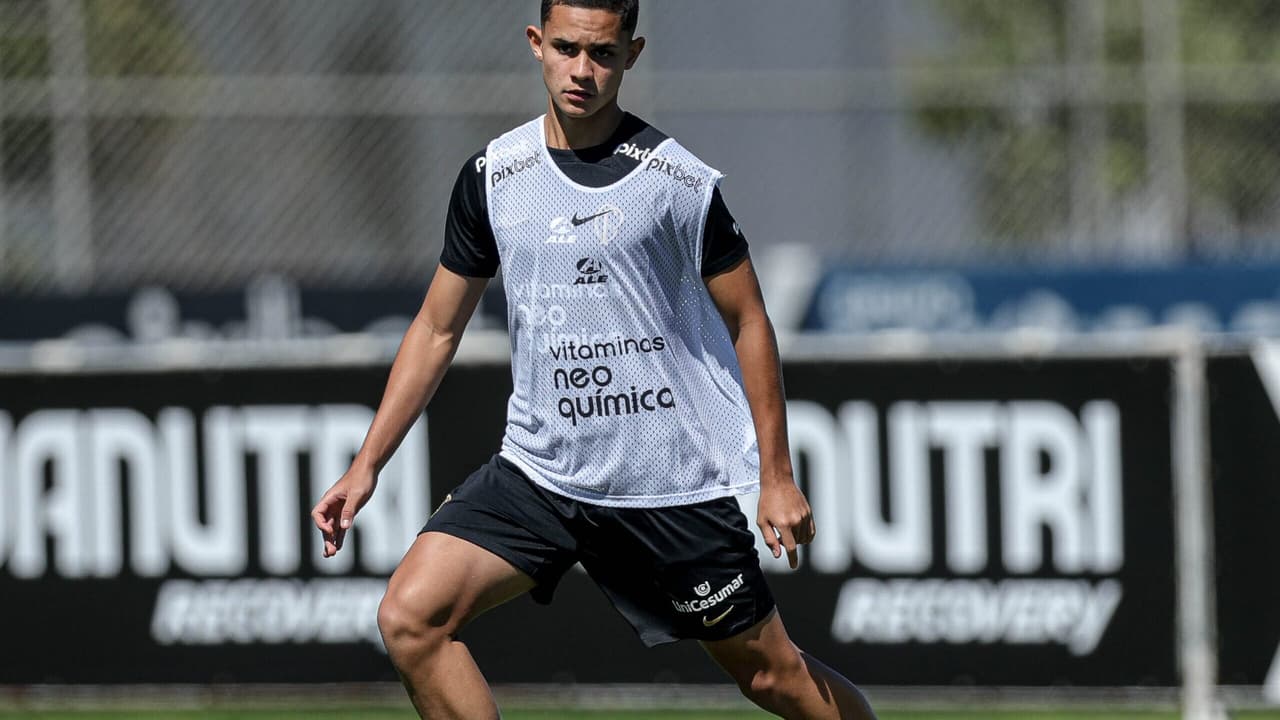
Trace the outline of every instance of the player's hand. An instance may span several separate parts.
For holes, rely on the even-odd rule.
[[[376,477],[373,473],[359,470],[353,466],[341,479],[325,492],[311,513],[311,517],[322,534],[324,542],[323,557],[332,557],[341,549],[346,533],[354,521],[355,515],[365,504],[371,496],[376,485]]]
[[[811,509],[804,495],[790,477],[766,484],[762,480],[758,509],[757,524],[774,557],[779,558],[785,549],[790,567],[794,569],[798,567],[797,545],[811,543],[816,531]]]

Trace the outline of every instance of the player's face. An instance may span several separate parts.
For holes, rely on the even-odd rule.
[[[625,71],[631,68],[644,45],[644,38],[633,38],[623,29],[621,15],[606,10],[554,5],[546,23],[540,28],[529,26],[527,32],[534,55],[542,63],[544,79],[552,101],[560,112],[567,117],[585,118],[614,103]]]

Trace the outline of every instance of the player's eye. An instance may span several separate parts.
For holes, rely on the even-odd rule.
[[[596,57],[602,59],[607,59],[613,57],[614,53],[610,50],[601,49],[595,51]]]
[[[577,53],[577,48],[574,46],[566,44],[559,44],[555,46],[558,52],[563,55],[569,56],[571,57]]]

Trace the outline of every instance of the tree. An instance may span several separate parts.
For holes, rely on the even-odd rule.
[[[53,35],[58,17],[72,17],[74,30],[67,34],[74,45],[83,44],[83,69],[75,68],[89,79],[128,76],[184,75],[195,72],[196,64],[180,24],[168,0],[70,0],[71,5],[55,5],[53,0],[0,0],[0,80],[37,97],[54,72],[56,51]],[[9,220],[5,211],[16,190],[43,192],[52,182],[56,118],[40,110],[6,108],[5,97],[0,102],[0,151],[0,286],[39,286],[58,263],[47,260],[54,223]],[[181,121],[144,117],[113,119],[88,117],[89,146],[86,160],[76,165],[77,176],[103,183],[124,183],[147,175],[148,167],[168,146]],[[9,98],[9,105],[24,98]]]
[[[195,72],[196,62],[170,3],[159,0],[84,0],[79,6],[84,22],[88,76],[95,77],[186,75]],[[46,3],[27,0],[0,0],[0,17],[8,27],[0,33],[0,80],[40,80],[50,76],[52,69],[49,19]],[[48,174],[51,151],[51,118],[39,116],[4,116],[0,131],[3,154],[0,161],[4,179],[10,182],[39,182]],[[96,167],[121,163],[132,148],[124,148],[95,132],[94,157]],[[152,144],[161,145],[168,129],[163,122],[137,118],[136,122],[146,126],[143,134]]]
[[[949,0],[935,4],[948,31],[946,47],[926,61],[922,84],[917,89],[917,120],[928,135],[948,145],[973,147],[981,159],[979,199],[986,228],[1001,242],[1025,245],[1056,242],[1068,233],[1068,190],[1073,163],[1080,163],[1069,137],[1083,107],[1061,84],[1073,81],[1065,71],[1071,57],[1070,0]],[[1240,238],[1264,233],[1275,236],[1280,228],[1277,200],[1280,195],[1280,154],[1273,152],[1280,135],[1280,103],[1250,90],[1251,73],[1280,67],[1280,4],[1267,0],[1176,0],[1180,31],[1178,43],[1186,92],[1183,152],[1188,202],[1187,217],[1188,252],[1211,252],[1214,246],[1243,244]],[[1141,0],[1106,0],[1095,6],[1103,15],[1098,53],[1107,92],[1101,107],[1105,132],[1096,180],[1102,196],[1111,199],[1103,216],[1109,232],[1119,236],[1125,209],[1141,204],[1150,182],[1147,164],[1150,148],[1143,68],[1146,37]],[[984,105],[938,102],[936,90],[955,66],[997,71],[1005,79],[1017,83],[1022,102]]]

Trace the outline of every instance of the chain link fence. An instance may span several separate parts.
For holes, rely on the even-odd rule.
[[[759,0],[646,0],[640,23],[650,45],[623,90],[624,106],[650,120],[727,173],[725,196],[758,252],[796,243],[824,259],[883,265],[976,264],[1015,261],[1101,263],[1275,257],[1280,238],[1280,5],[1264,0],[809,0],[798,7]],[[269,271],[312,285],[357,287],[426,282],[438,257],[449,192],[463,162],[490,138],[544,109],[545,94],[522,33],[538,12],[534,1],[360,0],[0,0],[0,292],[37,293],[124,289],[153,284],[189,289],[236,288]]]
[[[1013,2],[1001,0],[921,0],[912,4],[917,16],[933,18],[942,30],[925,49],[897,66],[914,80],[914,115],[925,138],[968,150],[981,226],[993,252],[1014,248],[1080,262],[1168,261],[1191,258],[1226,260],[1276,255],[1280,226],[1280,136],[1280,5],[1262,0],[1225,3],[1211,0],[1065,0],[1057,2]]]

